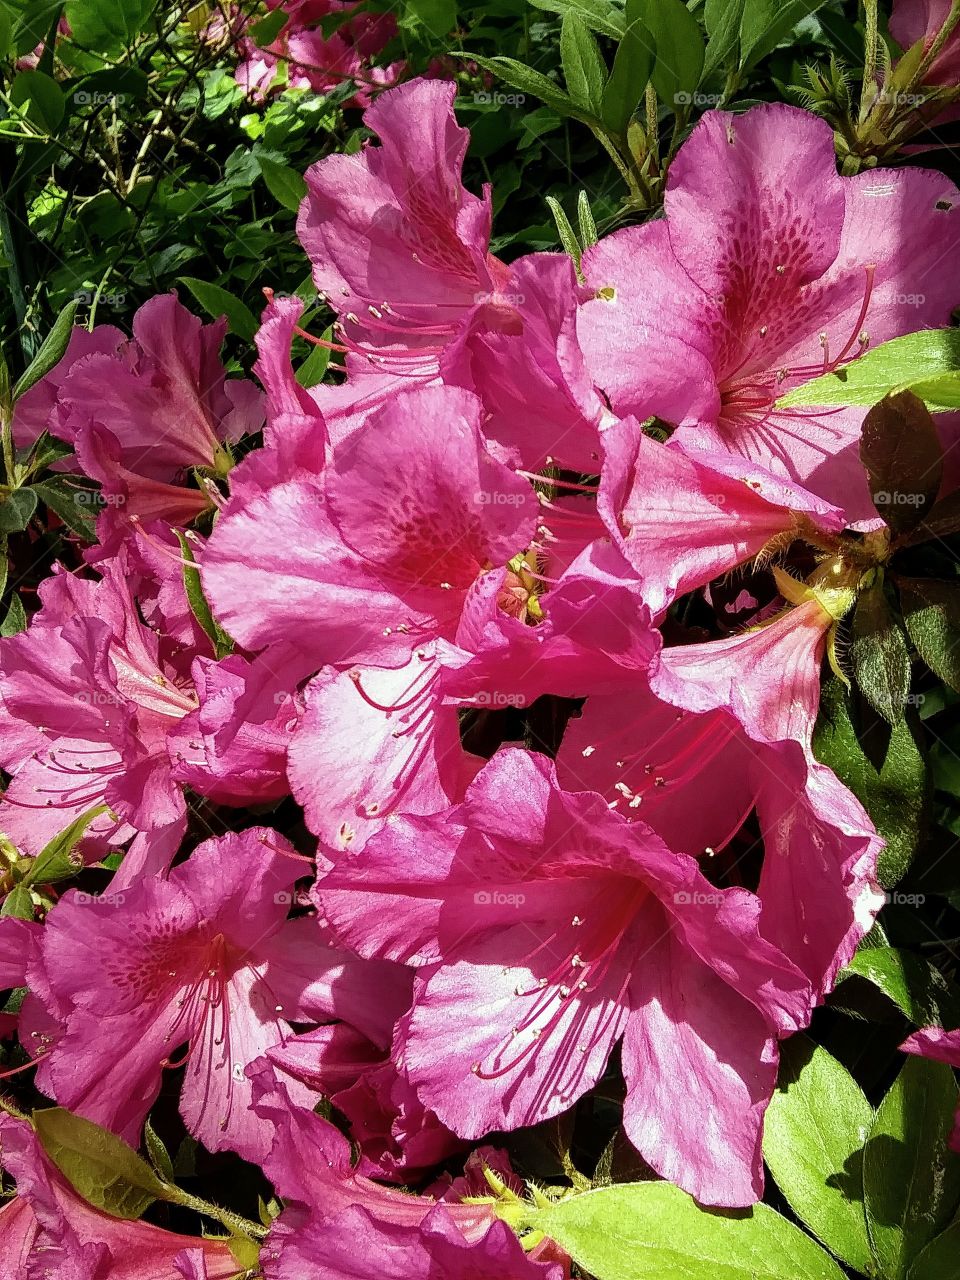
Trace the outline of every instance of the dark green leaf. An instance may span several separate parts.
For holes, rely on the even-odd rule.
[[[204,591],[199,570],[196,565],[191,546],[184,533],[175,529],[180,544],[183,558],[186,562],[183,571],[184,589],[192,611],[198,622],[215,647],[217,659],[225,657],[233,651],[235,644],[214,617]]]
[[[290,211],[297,212],[307,192],[307,185],[302,175],[293,168],[273,161],[262,155],[257,157],[264,180],[271,193],[282,206]]]
[[[793,1211],[837,1257],[860,1272],[868,1270],[871,1256],[863,1208],[862,1149],[873,1123],[873,1110],[856,1081],[828,1052],[802,1036],[794,1036],[783,1045],[777,1089],[765,1115],[763,1153],[776,1181]]]
[[[947,1150],[957,1098],[957,1086],[950,1067],[917,1057],[909,1058],[880,1106],[864,1154],[864,1187],[867,1218],[873,1252],[886,1280],[904,1280],[914,1259],[948,1222],[960,1196],[960,1157]]]
[[[622,38],[626,26],[623,9],[608,0],[529,0],[536,8],[563,15],[572,11],[578,13],[591,29],[616,40]]]
[[[746,0],[706,0],[704,8],[704,20],[708,38],[705,60],[704,75],[709,75],[717,68],[725,64],[738,65],[741,27]]]
[[[738,1218],[702,1209],[680,1189],[667,1182],[644,1182],[603,1187],[559,1202],[535,1214],[534,1226],[559,1243],[582,1268],[599,1280],[686,1280],[702,1276],[707,1280],[843,1280],[839,1266],[813,1240],[766,1205],[758,1204]]]
[[[860,444],[860,457],[867,474],[872,498],[877,511],[895,534],[903,534],[913,529],[933,506],[941,483],[943,463],[942,448],[933,418],[921,400],[908,391],[893,393],[871,409],[864,419]]]
[[[656,52],[651,78],[660,98],[674,108],[688,106],[700,81],[704,65],[705,47],[699,24],[682,0],[638,0],[637,14],[652,37]]]
[[[904,635],[889,607],[882,582],[878,581],[862,592],[858,598],[852,624],[850,657],[853,673],[857,683],[875,710],[892,725],[903,719],[910,684],[910,660]]]
[[[178,279],[188,288],[207,313],[216,319],[222,316],[226,316],[230,331],[245,341],[252,342],[259,328],[259,322],[250,309],[239,299],[221,287],[194,277],[182,276]]]
[[[13,49],[13,24],[11,14],[5,4],[0,3],[0,59],[7,60]]]
[[[560,42],[562,67],[568,93],[575,104],[594,116],[600,116],[604,86],[607,78],[607,71],[596,40],[580,16],[574,11],[570,11],[563,16]]]
[[[37,495],[31,488],[15,489],[0,500],[0,533],[8,534],[25,530],[37,508]]]
[[[909,546],[936,538],[943,539],[960,533],[960,490],[956,490],[937,501],[915,529],[905,537],[899,540],[898,545]]]
[[[960,580],[914,579],[898,577],[897,581],[905,624],[910,637],[922,659],[938,677],[955,690],[960,691]]]
[[[144,28],[157,0],[67,0],[66,14],[71,30],[72,39],[83,48],[102,54],[116,51],[131,45]]]
[[[13,39],[15,52],[20,55],[30,54],[38,45],[45,43],[52,25],[62,9],[61,0],[7,0],[4,6],[13,18]]]
[[[771,52],[799,23],[823,7],[827,0],[767,0],[746,0],[741,30],[741,68],[747,69]]]
[[[288,15],[284,7],[275,10],[266,17],[251,26],[249,34],[255,45],[262,49],[272,45],[288,22]]]
[[[61,360],[68,346],[72,332],[74,320],[79,305],[77,301],[72,301],[63,308],[30,364],[13,388],[12,394],[14,402],[50,372]]]
[[[144,1136],[146,1148],[152,1164],[162,1181],[173,1184],[176,1177],[171,1159],[164,1144],[155,1131],[148,1116],[144,1128]]]
[[[166,1189],[149,1165],[123,1140],[92,1122],[60,1108],[51,1108],[34,1112],[33,1121],[44,1151],[83,1199],[112,1216],[129,1220],[138,1219],[154,1200],[165,1197]]]
[[[553,81],[540,73],[511,58],[500,56],[487,58],[471,53],[466,55],[484,69],[489,71],[513,87],[539,98],[560,114],[589,122],[592,118],[575,104],[570,96]]]
[[[623,135],[634,112],[643,99],[654,61],[654,38],[639,19],[632,19],[629,23],[616,52],[611,73],[603,91],[601,103],[601,119],[614,134]],[[629,20],[637,6],[635,0],[628,0],[627,13]]]
[[[55,135],[65,115],[66,103],[61,87],[52,78],[37,70],[25,70],[17,73],[9,92],[11,103],[22,110],[28,119],[39,131],[51,135]]]
[[[456,0],[407,0],[407,9],[436,37],[443,37],[455,27],[457,22],[457,7]]]
[[[914,735],[911,718],[907,717],[890,730],[879,770],[868,758],[859,739],[844,688],[839,679],[826,681],[822,693],[821,712],[814,735],[813,746],[816,758],[829,766],[860,800],[886,843],[879,860],[879,877],[885,888],[892,888],[906,871],[924,834],[928,789],[926,765]]]
[[[920,1252],[909,1269],[907,1280],[957,1280],[957,1260],[960,1255],[960,1220],[956,1220]]]
[[[310,354],[297,370],[296,377],[301,386],[308,389],[319,384],[322,380],[326,372],[331,354],[330,347],[316,345]],[[321,336],[327,342],[331,341],[333,332],[332,327],[328,327]]]
[[[27,620],[23,604],[18,595],[13,595],[10,601],[8,611],[0,626],[0,637],[7,637],[18,634],[26,628]]]
[[[841,974],[838,981],[854,974],[870,982],[887,996],[909,1020],[919,1027],[953,1021],[960,1013],[956,996],[938,970],[927,961],[912,952],[887,946],[871,947],[861,946]]]

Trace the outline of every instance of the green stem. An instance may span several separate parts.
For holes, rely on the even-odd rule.
[[[861,93],[860,119],[864,119],[876,97],[877,56],[878,52],[879,32],[878,0],[864,0],[865,22],[864,48],[865,54],[864,69]]]
[[[168,1192],[164,1197],[167,1201],[191,1209],[200,1214],[218,1221],[232,1232],[258,1240],[264,1239],[268,1233],[266,1228],[226,1209],[217,1206],[191,1194],[172,1184],[165,1184]]]

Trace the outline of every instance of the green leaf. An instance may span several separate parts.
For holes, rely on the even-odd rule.
[[[910,685],[911,666],[905,638],[889,607],[882,582],[877,581],[859,596],[852,622],[850,655],[852,670],[858,685],[876,711],[892,725],[903,719]]]
[[[598,234],[596,225],[587,192],[582,188],[578,194],[578,204],[577,209],[581,243],[585,249],[595,245],[598,241]]]
[[[628,25],[617,49],[610,76],[603,90],[600,113],[604,123],[614,134],[621,135],[625,132],[632,116],[644,96],[654,63],[654,42],[652,36],[640,19],[632,17],[637,8],[636,0],[628,0],[627,11]]]
[[[310,354],[298,368],[296,374],[297,380],[302,387],[308,389],[319,384],[325,375],[332,352],[329,347],[315,345]],[[331,325],[321,335],[324,341],[331,342],[333,331]]]
[[[184,533],[175,529],[184,560],[188,562],[183,569],[184,589],[192,611],[202,629],[213,642],[218,660],[232,653],[235,646],[233,640],[215,619],[203,589],[199,568],[197,567],[191,546]]]
[[[656,56],[651,75],[654,86],[662,100],[675,108],[688,105],[700,81],[705,59],[705,46],[699,24],[682,0],[637,0],[637,17],[642,20],[655,45]]]
[[[271,193],[283,207],[297,213],[307,192],[307,185],[304,177],[292,167],[275,162],[262,155],[257,157],[264,180]]]
[[[409,11],[436,37],[443,37],[457,25],[457,7],[456,0],[406,0]]]
[[[595,116],[599,116],[607,72],[597,41],[579,15],[571,11],[564,15],[562,22],[560,44],[562,68],[568,93],[575,104]]]
[[[6,60],[13,50],[13,21],[9,10],[5,4],[0,3],[0,59]]]
[[[572,259],[579,274],[582,251],[581,247],[573,228],[559,200],[552,196],[546,196],[546,201],[554,218],[561,243],[565,251]]]
[[[895,534],[906,534],[919,524],[935,502],[942,478],[943,452],[936,426],[928,409],[911,391],[902,391],[891,395],[869,410],[863,422],[859,451],[861,461],[867,472],[872,499],[878,512]]]
[[[18,595],[14,595],[11,599],[7,613],[0,625],[0,636],[4,638],[21,633],[27,627],[27,620],[23,604]]]
[[[896,338],[871,350],[837,371],[824,375],[793,390],[778,401],[778,407],[830,406],[835,405],[873,406],[889,394],[933,383],[943,374],[960,372],[960,329],[922,330]],[[953,404],[939,404],[935,398],[924,397],[932,410],[954,408]]]
[[[288,15],[285,9],[282,7],[275,10],[266,17],[251,26],[249,34],[255,45],[260,48],[265,48],[272,45],[288,22]]]
[[[957,1272],[957,1259],[960,1254],[960,1220],[956,1220],[920,1252],[909,1269],[907,1280],[956,1280]]]
[[[530,0],[530,3],[539,9],[564,15],[569,12],[576,12],[590,28],[615,40],[622,38],[626,24],[623,9],[607,0]]]
[[[739,64],[740,34],[746,0],[705,0],[704,11],[704,21],[708,37],[705,57],[704,76],[708,76],[720,66],[730,62],[735,66]]]
[[[921,658],[936,675],[954,690],[960,691],[960,581],[897,577],[897,582],[906,629]]]
[[[763,1149],[766,1162],[792,1210],[837,1257],[858,1271],[866,1271],[872,1261],[863,1208],[862,1151],[873,1123],[873,1110],[856,1081],[830,1054],[803,1036],[794,1036],[782,1046],[780,1076],[765,1117]]]
[[[850,976],[858,976],[870,982],[898,1007],[905,1016],[918,1027],[951,1023],[960,1012],[956,997],[937,968],[915,953],[887,946],[871,947],[861,946],[838,978],[839,982]]]
[[[60,86],[49,76],[37,70],[23,70],[16,75],[9,92],[10,102],[22,110],[28,119],[36,128],[49,135],[55,135],[65,115],[66,101]]]
[[[21,884],[14,887],[7,895],[0,907],[0,916],[7,916],[27,920],[33,920],[34,914],[32,898],[29,887]]]
[[[165,1186],[146,1162],[123,1140],[92,1122],[59,1107],[34,1112],[33,1123],[45,1152],[78,1193],[89,1203],[114,1217],[129,1220],[138,1219],[154,1200],[166,1196]]]
[[[71,38],[80,46],[99,54],[114,52],[131,45],[144,28],[156,4],[156,0],[67,0],[66,16],[71,28]]]
[[[82,864],[81,860],[74,858],[73,853],[91,823],[109,808],[105,803],[91,808],[82,814],[45,845],[29,866],[22,882],[28,885],[50,883],[75,875]]]
[[[945,1225],[960,1198],[960,1157],[948,1150],[958,1090],[950,1067],[918,1057],[910,1057],[880,1106],[864,1152],[863,1176],[867,1219],[874,1255],[885,1280],[904,1280],[914,1259]]]
[[[67,527],[86,541],[91,542],[95,540],[95,521],[100,508],[99,490],[90,487],[79,477],[63,476],[34,484],[33,489],[43,503],[60,518]]]
[[[72,301],[63,308],[30,364],[13,388],[12,394],[14,402],[44,377],[59,363],[65,353],[72,334],[74,321],[79,304],[77,301]]]
[[[37,508],[37,495],[31,488],[15,489],[0,501],[0,533],[8,534],[25,530]]]
[[[252,342],[259,328],[259,323],[251,310],[239,299],[221,287],[194,277],[182,276],[178,279],[188,288],[205,311],[215,319],[223,316],[227,318],[229,330],[245,341]]]
[[[153,1167],[162,1181],[173,1184],[176,1178],[171,1158],[164,1144],[155,1131],[149,1117],[146,1118],[144,1129],[145,1145]]]
[[[500,56],[486,58],[472,53],[464,54],[480,66],[513,87],[539,98],[560,114],[573,117],[587,123],[594,122],[592,117],[577,106],[573,99],[552,80],[512,58]]]
[[[821,713],[814,732],[813,747],[817,759],[830,767],[863,804],[886,844],[879,857],[878,873],[882,885],[890,889],[901,879],[911,862],[924,833],[928,789],[926,764],[916,741],[910,718],[906,717],[890,731],[879,770],[874,766],[861,745],[842,682],[835,678],[825,683],[822,690]]]
[[[746,0],[741,28],[741,70],[749,69],[769,53],[801,22],[822,8],[827,0],[769,0]]]
[[[683,1191],[667,1182],[645,1182],[604,1187],[565,1199],[535,1214],[532,1225],[553,1239],[598,1280],[689,1280],[702,1276],[711,1280],[843,1280],[839,1265],[810,1238],[766,1205],[759,1204],[739,1217],[703,1210]]]

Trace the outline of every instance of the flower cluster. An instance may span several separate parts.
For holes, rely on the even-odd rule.
[[[306,390],[295,375],[291,348],[306,337],[299,298],[271,298],[257,338],[259,389],[220,364],[221,327],[201,325],[170,295],[140,310],[130,339],[108,327],[76,332],[64,360],[17,406],[16,441],[55,436],[102,493],[95,546],[47,579],[27,630],[0,642],[0,762],[9,774],[0,827],[23,855],[36,856],[72,821],[84,824],[78,855],[114,871],[97,895],[71,889],[32,920],[0,920],[0,962],[7,986],[27,988],[14,1028],[47,1097],[137,1145],[165,1077],[174,1082],[185,1129],[211,1152],[230,1150],[262,1167],[283,1203],[259,1258],[267,1280],[434,1276],[562,1279],[570,1262],[548,1239],[525,1252],[489,1193],[514,1179],[502,1152],[476,1143],[560,1116],[603,1080],[621,1080],[623,1133],[649,1168],[710,1206],[749,1207],[763,1192],[762,1121],[776,1081],[779,1042],[807,1024],[883,905],[875,879],[880,840],[861,804],[812,751],[822,670],[885,538],[857,452],[865,410],[781,406],[786,392],[898,335],[949,323],[960,259],[960,191],[921,167],[838,177],[831,127],[807,112],[776,104],[704,115],[671,164],[663,218],[605,235],[581,256],[537,252],[506,264],[491,252],[492,192],[470,193],[461,180],[468,135],[454,120],[452,84],[418,79],[383,94],[365,114],[377,142],[314,165],[297,227],[322,301],[333,313],[334,380]],[[116,1260],[151,1253],[154,1277],[222,1277],[237,1269],[222,1241],[186,1239],[83,1208],[22,1121],[3,1120],[0,1145],[20,1193],[0,1214],[0,1271],[41,1256],[82,1277],[141,1275]],[[303,809],[291,843],[269,816],[289,796]],[[327,1098],[349,1136],[314,1110]],[[449,1160],[466,1172],[435,1180]]]

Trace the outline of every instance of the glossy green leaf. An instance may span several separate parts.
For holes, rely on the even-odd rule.
[[[567,1199],[536,1213],[533,1225],[559,1243],[583,1269],[599,1280],[685,1280],[703,1276],[704,1280],[843,1280],[837,1263],[808,1236],[763,1203],[738,1217],[701,1209],[692,1198],[668,1182],[647,1182],[607,1186]]]
[[[227,318],[229,330],[245,341],[252,341],[259,328],[259,322],[250,309],[239,299],[221,287],[195,277],[181,276],[180,281],[188,288],[205,311],[215,319],[223,316]]]
[[[783,407],[847,405],[872,406],[889,394],[936,382],[939,376],[960,372],[960,329],[928,329],[896,338],[867,352],[838,371],[824,375],[793,390],[777,403]],[[935,398],[924,397],[930,409],[953,408],[953,404],[939,404]]]
[[[92,1122],[61,1108],[52,1108],[34,1112],[33,1122],[45,1152],[82,1198],[91,1204],[114,1217],[131,1220],[139,1218],[152,1202],[166,1194],[164,1185],[147,1163],[123,1140]]]
[[[960,1219],[952,1223],[916,1256],[907,1274],[907,1280],[957,1280],[960,1251]]]
[[[65,115],[66,101],[62,90],[55,80],[39,70],[22,70],[16,76],[9,91],[10,103],[21,109],[34,127],[43,133],[55,136]]]
[[[253,24],[250,29],[250,37],[259,48],[265,48],[272,45],[288,22],[288,15],[285,8],[280,7],[261,20]]]
[[[75,857],[74,851],[91,823],[108,809],[104,803],[89,809],[77,818],[55,837],[47,843],[29,866],[23,882],[27,884],[39,884],[50,883],[74,875],[82,864],[81,860]]]
[[[922,401],[908,390],[892,394],[871,408],[864,419],[859,448],[860,459],[867,473],[871,496],[877,511],[894,533],[901,536],[917,526],[934,505],[941,483],[943,468],[943,449],[931,414]]]
[[[156,4],[156,0],[67,0],[66,14],[71,30],[71,38],[81,47],[99,53],[114,52],[131,45],[144,29]]]
[[[637,0],[637,14],[652,37],[656,52],[651,78],[660,98],[674,109],[688,106],[699,83],[704,66],[705,46],[699,23],[681,0]]]
[[[763,1154],[778,1185],[792,1210],[837,1257],[857,1270],[867,1271],[871,1256],[863,1207],[862,1152],[873,1122],[873,1110],[856,1081],[835,1058],[803,1036],[794,1036],[782,1046],[778,1084],[765,1116]]]
[[[593,118],[578,106],[571,97],[552,80],[512,58],[500,56],[487,58],[469,52],[469,57],[484,69],[489,71],[511,86],[540,99],[560,114],[589,122]]]
[[[407,8],[435,38],[442,37],[454,29],[457,23],[457,7],[456,0],[406,0]]]
[[[653,37],[640,19],[633,16],[638,7],[637,0],[628,0],[627,13],[629,23],[617,49],[610,76],[603,90],[600,114],[605,125],[615,134],[624,134],[634,112],[643,100],[654,62],[655,52]]]
[[[15,401],[44,377],[59,363],[66,351],[73,329],[74,321],[79,304],[75,301],[71,301],[60,312],[49,333],[39,348],[29,366],[13,387],[12,396]]]
[[[948,1150],[958,1089],[950,1067],[918,1057],[909,1057],[879,1108],[864,1153],[863,1175],[867,1220],[873,1251],[885,1280],[904,1280],[918,1255],[948,1222],[960,1198],[960,1157]]]
[[[18,595],[13,595],[8,606],[8,611],[0,624],[0,637],[7,637],[18,634],[26,628],[27,624],[26,614],[21,600]]]
[[[283,207],[293,212],[298,212],[301,204],[307,192],[307,185],[303,176],[290,166],[277,163],[264,156],[257,157],[264,180],[271,193]]]
[[[43,503],[60,518],[70,531],[77,534],[89,543],[95,540],[95,522],[101,508],[99,490],[91,487],[82,477],[58,476],[32,485],[33,489]]]
[[[951,1024],[955,1019],[960,1022],[960,1009],[956,995],[936,968],[922,957],[912,952],[888,946],[869,947],[861,946],[841,973],[837,982],[854,975],[869,981],[894,1003],[909,1020],[919,1027],[936,1024]]]
[[[32,897],[28,886],[21,884],[14,887],[7,895],[0,907],[0,916],[28,920],[32,920],[34,916]]]
[[[193,614],[206,634],[214,644],[217,658],[222,658],[230,654],[235,647],[231,638],[215,619],[203,589],[200,572],[196,564],[191,545],[183,532],[175,529],[184,561],[183,576],[185,592]]]
[[[576,12],[592,30],[616,40],[623,36],[626,25],[624,11],[620,6],[608,0],[530,0],[531,5],[539,9],[563,15],[569,12]]]

